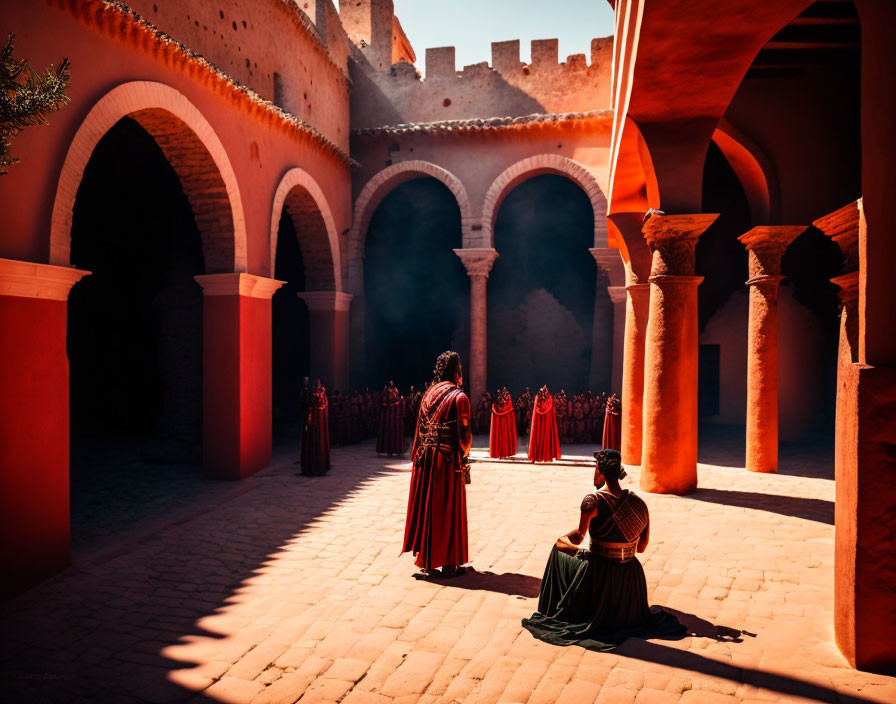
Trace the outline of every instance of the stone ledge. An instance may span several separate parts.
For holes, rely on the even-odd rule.
[[[70,289],[82,278],[92,272],[70,268],[16,260],[0,259],[0,295],[28,298],[38,298],[50,300],[67,300]]]

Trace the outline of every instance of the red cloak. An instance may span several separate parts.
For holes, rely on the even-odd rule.
[[[404,407],[403,400],[399,393],[397,387],[387,387],[384,391],[377,437],[376,452],[380,454],[399,455],[405,452],[404,426]]]
[[[504,458],[514,456],[517,451],[517,435],[513,402],[508,398],[504,401],[499,397],[492,406],[489,451],[489,456],[493,458]]]
[[[459,566],[468,561],[468,544],[466,499],[462,459],[468,455],[472,444],[470,400],[454,383],[440,382],[428,388],[422,399],[412,451],[413,464],[404,539],[402,552],[411,551],[416,557],[415,564],[421,568],[432,569],[443,566]]]
[[[602,442],[603,449],[608,449],[621,450],[621,408],[619,402],[614,397],[607,403],[603,429]]]
[[[528,454],[528,460],[548,462],[561,457],[559,440],[556,419],[556,411],[551,394],[547,393],[543,400],[536,395],[532,418],[532,424]]]
[[[321,387],[319,391],[314,392],[311,396],[307,412],[300,457],[301,471],[303,475],[319,475],[324,474],[330,469],[330,456],[328,406],[328,402],[325,390]]]

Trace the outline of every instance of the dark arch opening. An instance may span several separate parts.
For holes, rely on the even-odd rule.
[[[309,375],[310,361],[310,320],[307,305],[296,293],[306,290],[305,266],[299,242],[296,227],[290,214],[284,209],[280,219],[275,259],[274,278],[287,282],[274,293],[272,301],[272,389],[274,428],[275,439],[284,439],[289,435],[295,443],[301,422],[300,397],[304,377]]]
[[[93,272],[74,287],[69,295],[67,345],[70,368],[72,507],[72,548],[102,537],[111,525],[119,526],[140,514],[134,507],[149,506],[172,488],[164,480],[190,475],[198,477],[201,458],[202,399],[202,290],[192,277],[205,271],[201,239],[189,204],[177,175],[154,140],[136,121],[124,117],[99,141],[87,165],[75,200],[71,238],[71,264]],[[104,500],[126,501],[107,511]]]
[[[371,218],[365,245],[365,319],[366,376],[369,387],[380,388],[392,378],[404,392],[409,385],[421,386],[431,379],[434,362],[439,353],[450,348],[460,351],[465,365],[469,366],[469,285],[463,264],[452,250],[463,246],[459,206],[450,190],[436,179],[427,177],[402,183],[384,198]]]
[[[512,190],[500,205],[495,224],[495,246],[499,254],[488,282],[488,381],[491,388],[507,387],[515,398],[525,385],[534,389],[546,383],[554,393],[563,388],[569,394],[590,389],[598,393],[609,389],[612,346],[612,306],[606,288],[610,284],[603,274],[598,281],[597,266],[588,249],[594,246],[594,214],[588,195],[575,183],[560,175],[539,175],[526,180]],[[592,350],[592,333],[596,324],[600,339],[607,341],[597,350]]]

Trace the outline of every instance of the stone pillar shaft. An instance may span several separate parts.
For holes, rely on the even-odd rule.
[[[746,455],[746,467],[749,471],[771,473],[778,469],[778,286],[783,278],[780,274],[781,258],[788,245],[807,228],[803,226],[761,226],[752,229],[739,238],[749,251],[749,312],[747,368]]]
[[[589,376],[589,385],[595,393],[609,390],[614,393],[620,393],[623,347],[622,340],[624,328],[625,302],[625,265],[619,250],[614,247],[589,248],[597,264],[599,273],[605,275],[610,284],[606,289],[613,306],[613,325],[602,325],[598,315],[601,300],[605,300],[602,288],[596,288],[592,333],[591,366]],[[612,335],[612,346],[607,350],[607,332]]]
[[[622,460],[624,464],[640,465],[642,460],[643,422],[643,403],[646,335],[650,302],[650,283],[636,283],[630,274],[630,282],[626,287],[627,296],[625,313],[624,348],[622,378]]]
[[[349,312],[353,297],[346,293],[334,291],[307,291],[296,294],[308,305],[309,315],[311,346],[310,371],[312,376],[320,379],[329,390],[348,392],[349,372]]]
[[[694,253],[699,236],[716,220],[718,214],[667,215],[652,211],[644,221],[643,233],[652,250],[649,315],[646,334],[643,411],[643,434],[641,488],[648,492],[685,494],[697,487],[697,435],[698,339],[697,288],[703,278],[694,275]]]
[[[203,290],[203,463],[206,477],[214,479],[239,480],[260,470],[270,462],[272,435],[271,369],[272,365],[271,297],[284,282],[242,273],[230,273],[194,276]]]
[[[470,278],[471,291],[470,302],[470,359],[468,365],[470,394],[474,404],[487,389],[487,279],[492,266],[498,255],[495,249],[483,248],[465,248],[453,250],[462,261]]]
[[[0,542],[3,554],[3,577],[0,581],[0,600],[10,598],[67,567],[70,562],[69,440],[70,436],[69,368],[66,350],[67,324],[67,300],[70,289],[88,272],[76,269],[0,258],[0,434]]]

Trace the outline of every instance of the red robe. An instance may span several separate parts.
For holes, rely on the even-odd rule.
[[[517,453],[517,435],[513,402],[509,400],[503,402],[499,399],[492,405],[491,418],[489,456],[493,458],[502,458],[511,457]]]
[[[443,566],[459,566],[468,561],[468,544],[466,498],[462,459],[469,454],[472,443],[470,401],[461,389],[451,382],[439,382],[428,388],[422,399],[412,451],[413,464],[404,539],[402,552],[411,551],[416,557],[415,564],[421,568],[432,569]],[[433,442],[433,434],[439,435]]]
[[[556,413],[552,396],[548,393],[543,400],[536,396],[533,412],[528,457],[529,461],[537,461],[548,462],[561,457],[559,440],[556,419]]]
[[[305,475],[319,475],[324,474],[330,469],[330,455],[328,409],[328,403],[325,391],[321,390],[312,394],[307,412],[300,457],[301,473]]]
[[[380,454],[401,455],[405,450],[404,425],[404,405],[401,397],[396,387],[389,387],[384,391],[377,437],[376,452]]]
[[[604,422],[602,440],[602,445],[603,449],[608,449],[621,450],[621,410],[618,406],[618,402],[614,404],[612,401],[607,404]]]

